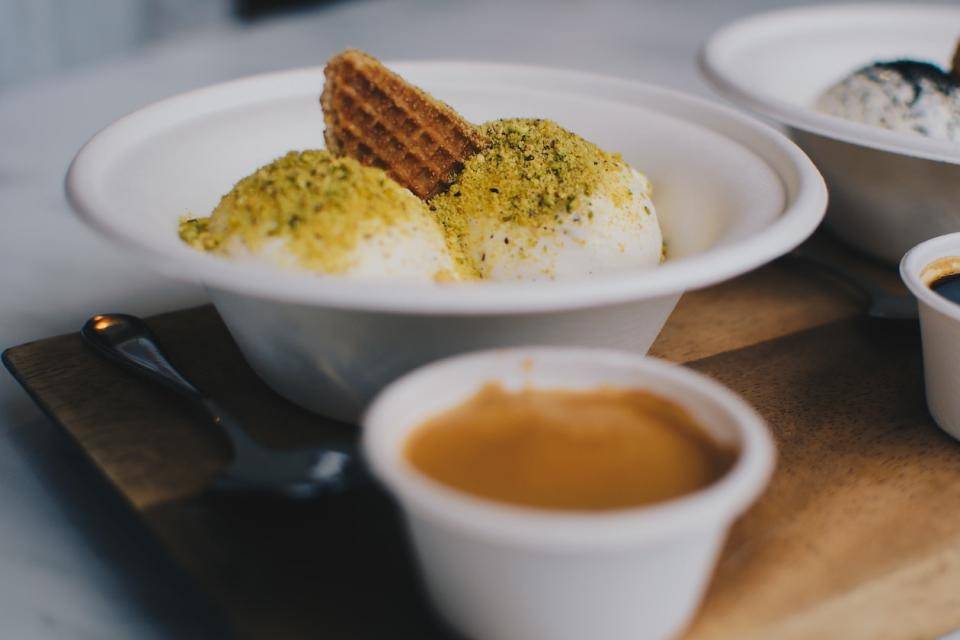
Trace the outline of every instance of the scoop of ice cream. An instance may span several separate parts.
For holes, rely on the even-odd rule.
[[[881,62],[860,69],[828,89],[819,99],[815,107],[822,112],[858,122],[895,131],[915,134],[955,142],[960,141],[960,90],[956,78],[932,64],[912,61]]]
[[[457,181],[445,192],[429,201],[431,208],[481,276],[493,280],[538,280],[582,277],[599,273],[660,264],[663,250],[661,231],[652,201],[649,181],[615,154],[607,153],[549,120],[511,119],[489,122],[482,127],[490,145],[467,161]]]
[[[387,177],[381,169],[367,167],[350,158],[336,158],[325,151],[291,152],[243,179],[223,198],[209,217],[182,220],[179,236],[194,247],[239,259],[260,261],[286,268],[361,278],[423,281],[468,279],[473,276],[457,245],[449,246],[440,225],[416,196]]]

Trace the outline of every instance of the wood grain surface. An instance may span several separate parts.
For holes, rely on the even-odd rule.
[[[780,458],[771,486],[733,530],[700,613],[686,636],[692,639],[808,638],[885,639],[927,638],[960,626],[960,447],[935,427],[924,406],[918,338],[859,318],[859,306],[847,290],[795,264],[777,263],[723,285],[685,295],[652,350],[655,355],[686,363],[730,386],[758,408],[775,432]],[[375,487],[303,506],[220,498],[201,493],[207,481],[228,458],[226,442],[171,393],[134,378],[86,350],[75,334],[19,346],[4,353],[5,363],[37,402],[85,451],[176,559],[200,584],[233,623],[235,635],[253,638],[449,638],[423,599],[394,507]],[[247,424],[253,436],[269,446],[286,447],[356,437],[356,428],[323,420],[280,399],[248,368],[215,311],[205,307],[158,316],[149,321],[176,364]],[[865,262],[853,265],[896,288],[895,275]]]

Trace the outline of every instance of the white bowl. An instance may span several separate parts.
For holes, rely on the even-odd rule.
[[[711,379],[677,365],[621,352],[584,349],[519,348],[470,354],[431,364],[398,380],[377,397],[363,420],[363,451],[374,474],[395,494],[402,508],[429,593],[444,617],[469,638],[488,640],[605,640],[672,637],[690,620],[703,593],[729,526],[754,500],[769,480],[774,461],[774,446],[762,419],[739,397]],[[740,451],[734,467],[721,479],[701,491],[655,505],[597,513],[535,509],[489,501],[452,489],[415,470],[402,453],[408,435],[430,416],[462,402],[491,380],[508,388],[588,389],[603,386],[645,389],[678,402],[716,441],[734,446]]]
[[[955,438],[960,439],[960,306],[932,291],[929,286],[935,273],[929,267],[939,260],[946,258],[957,258],[955,265],[956,272],[960,272],[960,233],[953,233],[926,241],[912,249],[904,256],[900,266],[901,278],[917,299],[921,326],[925,387],[928,407],[933,418],[941,428]]]
[[[761,14],[732,23],[715,33],[701,50],[700,65],[707,80],[724,96],[736,104],[783,123],[827,178],[832,200],[826,223],[850,244],[893,264],[911,247],[924,240],[960,228],[960,145],[886,130],[819,113],[812,106],[823,91],[854,70],[877,61],[905,58],[928,60],[949,68],[960,26],[960,6],[879,4],[875,5],[839,5],[790,9]]]
[[[323,146],[323,124],[317,99],[323,83],[322,67],[281,72],[226,83],[167,99],[124,117],[95,136],[78,154],[67,176],[68,198],[83,219],[111,240],[170,275],[202,282],[251,365],[277,392],[306,407],[343,420],[354,420],[374,393],[402,373],[438,357],[475,349],[533,343],[627,348],[644,354],[684,290],[707,286],[755,268],[791,250],[816,228],[825,210],[826,191],[819,173],[798,148],[776,131],[731,110],[667,90],[593,75],[537,68],[466,63],[405,63],[391,66],[477,121],[506,116],[541,116],[551,118],[623,156],[649,175],[671,257],[657,269],[622,272],[577,281],[446,286],[364,282],[279,271],[262,266],[234,262],[190,249],[177,236],[178,218],[185,213],[206,214],[238,179],[288,150]]]

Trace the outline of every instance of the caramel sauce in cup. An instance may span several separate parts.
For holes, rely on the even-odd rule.
[[[604,510],[628,508],[664,501],[701,489],[716,481],[730,469],[737,455],[732,449],[719,446],[677,403],[645,391],[604,387],[586,391],[525,389],[511,393],[491,382],[464,403],[427,420],[415,429],[405,442],[405,457],[420,472],[448,486],[482,498],[529,507],[566,510]]]

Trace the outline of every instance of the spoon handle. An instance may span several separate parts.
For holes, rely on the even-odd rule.
[[[100,314],[92,317],[85,323],[80,332],[83,339],[102,355],[182,394],[197,403],[203,405],[205,400],[204,395],[172,365],[161,349],[153,333],[142,319],[127,314]]]
[[[182,394],[206,412],[214,423],[226,433],[237,456],[258,451],[259,447],[217,403],[207,397],[179,372],[163,352],[152,331],[141,318],[125,314],[99,314],[91,318],[85,323],[80,332],[83,339],[102,355],[119,364]]]

